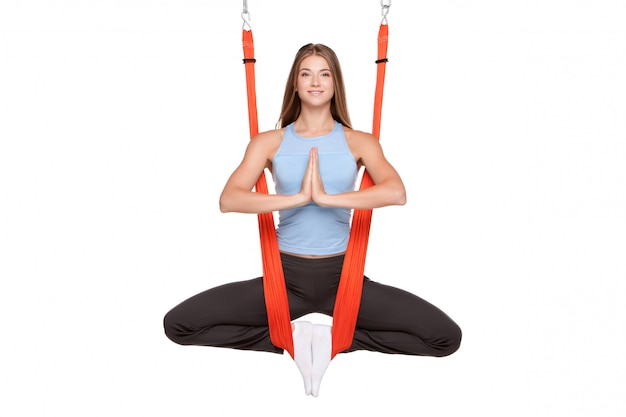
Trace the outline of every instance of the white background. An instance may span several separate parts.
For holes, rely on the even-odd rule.
[[[244,68],[241,62],[242,2],[197,0],[4,0],[0,2],[0,224],[1,404],[3,416],[246,416],[269,412],[279,416],[385,415],[390,416],[626,416],[626,78],[626,3],[616,0],[393,1],[388,17],[390,36],[381,139],[387,155],[406,181],[408,204],[374,211],[366,272],[372,279],[412,291],[444,309],[465,331],[461,350],[447,358],[403,357],[364,352],[338,356],[329,367],[318,399],[304,395],[300,376],[289,356],[175,345],[162,334],[162,316],[178,302],[211,286],[261,275],[256,216],[219,213],[217,201],[224,182],[239,161],[249,138]],[[259,129],[272,129],[277,119],[286,76],[296,50],[308,41],[329,44],[342,60],[353,123],[360,130],[371,131],[377,35],[381,18],[379,1],[249,1],[255,43]]]

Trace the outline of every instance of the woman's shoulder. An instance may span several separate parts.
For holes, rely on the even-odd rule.
[[[379,142],[373,134],[359,130],[352,129],[344,126],[344,135],[346,140],[350,147],[358,147],[365,146],[369,144]]]
[[[263,141],[269,141],[282,140],[283,135],[285,130],[285,128],[279,128],[281,129],[276,129],[264,131],[259,133],[255,135],[253,139],[259,139]]]
[[[251,142],[251,146],[270,147],[270,148],[279,146],[282,140],[284,132],[284,128],[278,129],[264,131],[259,133],[252,138]]]
[[[378,140],[373,134],[358,130],[344,127],[344,133],[348,146],[354,157],[358,162],[360,167],[364,160],[380,152],[380,145]]]
[[[259,133],[253,137],[249,144],[247,153],[251,155],[258,155],[268,161],[272,160],[282,141],[284,130],[284,129],[279,129],[264,131]]]
[[[359,130],[354,129],[344,126],[343,125],[344,134],[347,140],[355,139],[360,140],[369,140],[376,139],[375,136],[370,133]]]

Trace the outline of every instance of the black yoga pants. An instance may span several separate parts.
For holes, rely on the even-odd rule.
[[[460,348],[461,330],[455,322],[438,308],[417,296],[403,290],[375,282],[365,276],[363,286],[362,298],[352,345],[345,352],[360,350],[376,351],[385,353],[445,357]],[[198,345],[282,353],[284,349],[271,345],[264,296],[262,278],[256,278],[251,280],[229,283],[204,291],[182,302],[167,313],[164,319],[165,334],[173,341],[182,345]],[[292,321],[308,313],[321,313],[331,317],[342,268],[344,256],[311,259],[281,254]]]

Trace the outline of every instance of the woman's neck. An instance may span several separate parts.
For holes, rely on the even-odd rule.
[[[309,112],[305,112],[301,113],[294,123],[294,129],[298,135],[305,137],[314,137],[324,135],[329,133],[335,128],[335,121],[329,111],[324,111],[326,112],[316,114]]]

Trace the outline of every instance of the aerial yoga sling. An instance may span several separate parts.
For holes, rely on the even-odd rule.
[[[352,342],[361,300],[365,261],[372,215],[372,209],[363,210],[357,209],[353,213],[350,236],[335,302],[332,319],[332,348],[331,359],[351,346]],[[271,343],[286,350],[294,358],[294,349],[291,326],[291,320],[273,213],[258,213],[258,219],[263,270],[263,286],[269,326]],[[258,122],[256,102],[254,43],[246,0],[244,0],[242,38],[247,90],[250,137],[254,138],[258,133]],[[377,75],[374,102],[373,127],[372,134],[379,139],[385,70],[387,61],[388,27],[386,18],[391,2],[381,0],[382,16],[378,34]],[[269,193],[265,174],[261,173],[255,187],[256,192]],[[373,185],[373,180],[365,169],[358,188],[363,189]]]

